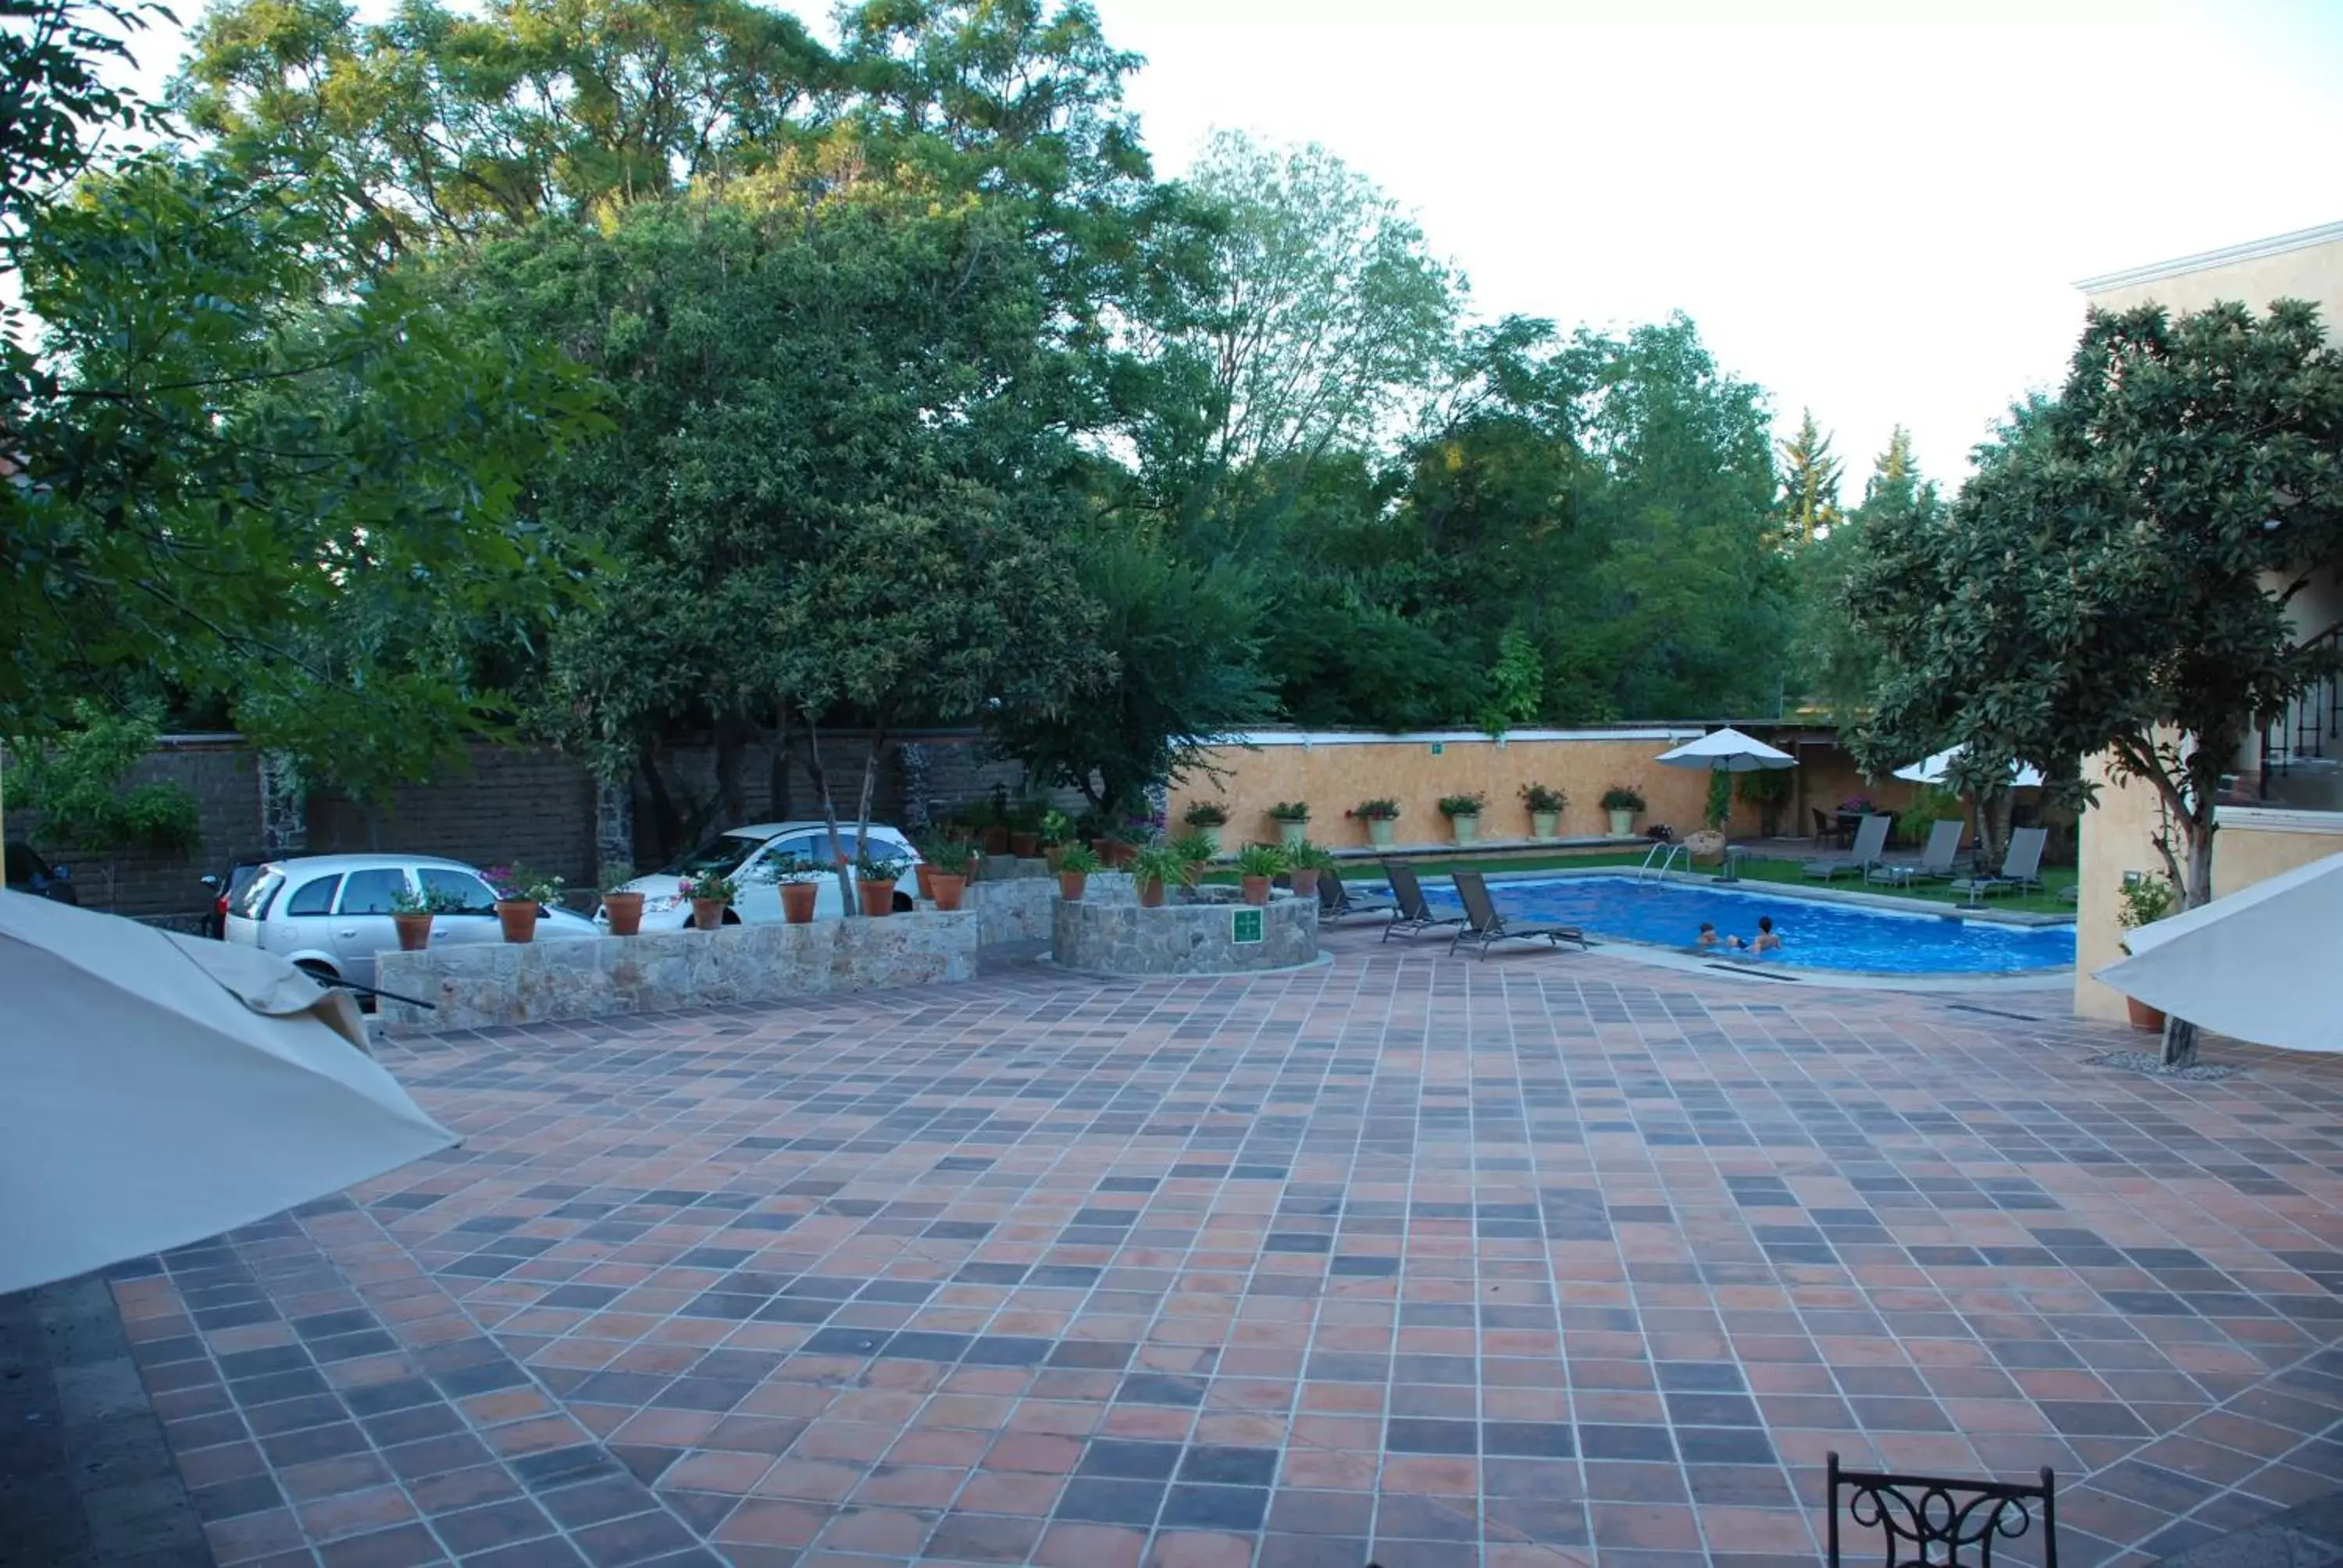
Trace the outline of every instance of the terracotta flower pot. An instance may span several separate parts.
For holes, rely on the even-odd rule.
[[[2166,1013],[2137,1000],[2126,997],[2130,1027],[2137,1030],[2161,1033],[2167,1021]]]
[[[1040,842],[1038,834],[1031,832],[1013,832],[1011,836],[1010,846],[1011,853],[1018,859],[1032,859],[1040,854]]]
[[[417,913],[395,913],[392,918],[396,929],[399,951],[419,951],[427,949],[434,917],[429,911]]]
[[[1245,903],[1256,905],[1264,905],[1270,900],[1271,879],[1265,876],[1247,876],[1241,877],[1242,895]]]
[[[946,912],[956,911],[961,909],[967,880],[965,877],[938,872],[931,877],[932,900],[937,910]]]
[[[786,922],[792,924],[809,924],[813,921],[819,890],[818,885],[810,881],[781,883],[779,891]]]
[[[1138,884],[1138,901],[1141,907],[1153,908],[1163,906],[1165,898],[1165,885],[1159,879],[1151,879]]]
[[[614,936],[628,937],[637,935],[639,931],[645,900],[641,892],[614,891],[604,895],[602,901],[609,933]]]
[[[716,899],[695,899],[691,900],[694,912],[694,924],[701,930],[714,930],[723,923],[723,917],[728,905],[726,900]]]
[[[934,899],[933,881],[935,869],[931,864],[922,861],[914,867],[917,898],[930,900]]]
[[[1001,854],[1008,851],[1010,839],[1009,830],[1004,827],[989,827],[981,830],[980,841],[984,851],[989,854]]]
[[[525,944],[532,941],[539,913],[539,908],[535,902],[525,900],[498,900],[495,906],[499,921],[503,939],[506,942]]]
[[[1086,893],[1087,873],[1076,871],[1060,871],[1059,878],[1061,899],[1066,901],[1082,901]]]
[[[1058,874],[1068,846],[1061,844],[1043,846],[1042,855],[1051,873]]]
[[[861,911],[865,916],[880,917],[891,914],[896,883],[892,880],[870,879],[858,882],[858,896]]]
[[[1097,837],[1091,840],[1091,848],[1102,862],[1111,868],[1114,863],[1113,858],[1116,842],[1111,837]]]
[[[1290,885],[1297,897],[1312,898],[1316,896],[1319,870],[1314,868],[1292,869],[1289,873]]]
[[[1111,864],[1117,869],[1127,869],[1133,865],[1140,851],[1140,846],[1136,843],[1119,839],[1111,840],[1113,857]]]

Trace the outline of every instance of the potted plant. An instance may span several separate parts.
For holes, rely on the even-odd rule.
[[[1039,830],[1039,836],[1043,854],[1053,872],[1061,869],[1061,862],[1065,850],[1077,838],[1077,825],[1074,819],[1064,811],[1053,808],[1043,814]]]
[[[976,830],[984,851],[992,854],[1002,854],[1008,852],[1010,830],[1008,820],[1009,809],[1005,788],[996,784],[990,798],[966,807],[962,814],[970,826]]]
[[[1266,814],[1278,824],[1282,846],[1289,849],[1305,841],[1310,812],[1307,803],[1301,801],[1281,801],[1272,805]]]
[[[1085,895],[1088,876],[1104,869],[1101,859],[1087,845],[1071,844],[1061,847],[1061,854],[1057,863],[1061,899],[1067,901],[1082,901]]]
[[[923,864],[920,869],[927,872],[928,896],[937,910],[946,912],[956,911],[961,908],[972,859],[967,845],[943,844],[935,848],[933,868]]]
[[[776,856],[767,862],[767,874],[775,881],[786,924],[809,924],[813,921],[821,879],[830,873],[813,860],[792,855]],[[967,845],[961,840],[961,849],[966,852]]]
[[[441,910],[443,895],[431,891],[419,891],[411,886],[402,885],[393,895],[391,902],[392,916],[399,951],[420,951],[427,949],[434,914]]]
[[[1297,896],[1315,898],[1320,874],[1335,864],[1332,853],[1304,838],[1292,845],[1282,846],[1291,886]]]
[[[1029,799],[1018,803],[1009,815],[1010,854],[1018,859],[1036,859],[1041,853],[1041,828],[1048,809],[1044,801]]]
[[[1218,830],[1229,821],[1226,809],[1217,801],[1200,800],[1191,804],[1184,812],[1182,819],[1193,832],[1192,836],[1201,837],[1211,849],[1206,859],[1216,857],[1220,851]]]
[[[599,880],[601,901],[609,935],[629,937],[639,935],[645,900],[643,892],[628,890],[623,885],[634,879],[635,870],[630,865],[621,862],[604,867]]]
[[[505,942],[525,944],[530,942],[543,906],[558,900],[563,879],[518,866],[489,867],[484,874],[497,898],[496,908]]]
[[[855,875],[860,908],[864,916],[881,917],[892,914],[896,882],[908,861],[902,858],[874,854],[868,848],[855,859]]]
[[[1551,839],[1558,836],[1559,817],[1568,804],[1564,791],[1537,783],[1522,786],[1520,795],[1531,816],[1534,839]]]
[[[1263,843],[1244,845],[1238,857],[1242,892],[1246,903],[1264,906],[1269,900],[1272,879],[1286,868],[1288,862],[1281,847]]]
[[[1365,825],[1371,845],[1377,848],[1388,848],[1393,844],[1395,821],[1400,814],[1399,804],[1393,799],[1376,798],[1365,800],[1345,812],[1346,816],[1362,820]]]
[[[694,912],[693,924],[699,930],[712,931],[723,924],[726,911],[739,895],[739,882],[736,877],[712,872],[682,879],[679,887],[679,895],[690,902]]]
[[[1628,838],[1633,832],[1633,817],[1647,809],[1645,799],[1635,787],[1615,784],[1606,789],[1599,802],[1607,814],[1610,837]]]
[[[2118,926],[2127,931],[2159,920],[2172,913],[2177,899],[2176,890],[2169,880],[2154,875],[2140,875],[2127,879],[2119,890]],[[2159,1032],[2165,1028],[2166,1013],[2135,999],[2126,997],[2129,1022],[2135,1030]],[[2127,954],[2130,950],[2127,940],[2121,945]]]
[[[1153,844],[1136,849],[1130,863],[1141,906],[1159,907],[1163,904],[1168,886],[1184,879],[1186,863],[1170,845]]]
[[[1200,830],[1181,836],[1171,840],[1169,846],[1182,866],[1181,881],[1192,889],[1198,884],[1206,868],[1219,853],[1216,837]]]
[[[1478,791],[1444,797],[1438,801],[1438,809],[1449,820],[1455,842],[1461,845],[1477,843],[1480,817],[1485,807],[1485,794]]]

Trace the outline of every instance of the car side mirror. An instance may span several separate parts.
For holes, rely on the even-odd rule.
[[[201,885],[216,891],[220,885],[220,878],[216,874],[205,874],[199,879]]]
[[[51,870],[52,879],[58,881],[69,881],[71,878],[71,870],[68,865],[58,864],[52,867]]]

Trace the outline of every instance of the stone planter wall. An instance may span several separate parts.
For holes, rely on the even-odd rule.
[[[1289,968],[1311,962],[1318,956],[1316,899],[1299,899],[1280,890],[1260,911],[1262,940],[1241,943],[1234,940],[1236,912],[1254,907],[1231,898],[1199,903],[1172,903],[1153,909],[1140,906],[1129,890],[1127,877],[1120,898],[1101,898],[1095,876],[1089,898],[1081,904],[1058,903],[1053,910],[1052,960],[1066,969],[1091,973],[1156,976],[1242,973]]]
[[[980,945],[988,947],[1007,943],[1051,940],[1055,909],[1060,900],[1060,880],[1038,860],[1013,863],[1042,867],[1046,874],[990,879],[971,884],[964,896],[963,909],[980,917]],[[1136,901],[1132,880],[1128,873],[1102,872],[1090,876],[1085,896],[1089,901]]]
[[[964,910],[795,925],[778,923],[524,944],[463,945],[378,955],[377,984],[382,989],[437,1004],[434,1011],[384,999],[378,1017],[387,1027],[437,1031],[764,1000],[791,996],[973,980],[982,917]]]

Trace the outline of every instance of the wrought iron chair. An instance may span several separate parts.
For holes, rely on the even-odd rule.
[[[1845,1517],[1862,1529],[1877,1531],[1884,1539],[1884,1568],[1992,1568],[1996,1541],[2014,1541],[2028,1535],[2039,1513],[2042,1568],[2057,1568],[2054,1473],[2043,1466],[2038,1485],[1845,1470],[1835,1450],[1827,1455],[1828,1508],[1825,1560],[1830,1568],[1841,1568],[1841,1491],[1846,1490]]]

